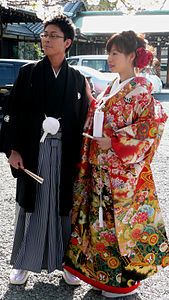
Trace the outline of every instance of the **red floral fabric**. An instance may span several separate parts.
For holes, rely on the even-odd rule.
[[[80,168],[74,190],[74,204],[72,216],[73,231],[65,258],[65,267],[88,283],[111,292],[124,290],[135,286],[137,282],[150,276],[157,272],[158,266],[164,267],[169,265],[169,247],[150,165],[161,138],[167,118],[160,103],[151,96],[151,85],[145,78],[136,77],[124,86],[118,93],[107,100],[102,108],[104,115],[103,136],[109,136],[113,142],[110,150],[101,150],[95,140],[84,138]],[[85,129],[88,134],[92,134],[93,116],[96,104],[90,109]],[[104,227],[99,227],[99,212],[100,199],[102,199]]]

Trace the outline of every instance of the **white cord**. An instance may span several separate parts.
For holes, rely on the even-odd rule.
[[[103,225],[103,208],[102,193],[102,186],[100,186],[100,199],[99,214],[99,224],[100,228],[101,228],[105,227]],[[101,164],[100,167],[100,185],[102,185],[101,169]]]

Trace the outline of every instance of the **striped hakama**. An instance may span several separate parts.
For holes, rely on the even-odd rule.
[[[61,158],[61,132],[59,132],[55,135],[50,135],[49,133],[44,142],[40,144],[38,166],[38,175],[44,178],[44,181],[42,185],[37,182],[37,190],[35,208],[34,213],[25,213],[23,208],[21,208],[17,203],[16,212],[16,227],[13,247],[11,259],[11,263],[15,269],[27,270],[39,273],[42,269],[46,269],[49,273],[54,271],[55,269],[62,270],[62,266],[64,253],[66,247],[71,233],[71,220],[70,216],[59,216],[59,190],[60,180]],[[18,178],[17,184],[19,184],[19,180]]]

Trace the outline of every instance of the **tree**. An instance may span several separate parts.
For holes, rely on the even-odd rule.
[[[111,10],[109,11],[116,9],[116,8],[118,1],[119,0],[104,1],[106,0],[86,0],[86,5],[88,10],[99,10],[97,11]]]
[[[127,13],[145,10],[148,9],[162,9],[167,0],[146,0],[148,1],[142,0],[83,0],[86,6],[87,10],[118,10]],[[56,8],[58,6],[63,6],[63,5],[68,2],[64,0],[0,0],[0,4],[2,3],[6,3],[6,5],[13,7],[30,9],[39,10],[43,8],[45,10]]]
[[[24,8],[35,8],[40,4],[42,4],[47,7],[47,6],[51,6],[62,5],[68,1],[60,0],[0,0],[0,3],[5,3],[5,1],[7,5],[11,7]]]
[[[162,9],[167,0],[146,0],[148,1],[142,0],[86,0],[88,10],[117,10],[122,11],[126,13],[134,12],[139,11],[150,9],[150,10],[155,9]]]

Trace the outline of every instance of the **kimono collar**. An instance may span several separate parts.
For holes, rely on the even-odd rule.
[[[113,96],[121,90],[127,83],[131,81],[134,77],[131,77],[127,79],[122,82],[120,82],[119,78],[116,78],[115,81],[112,82],[110,93],[106,95],[104,95],[104,99],[106,99],[106,100]]]
[[[57,78],[61,69],[61,67],[58,71],[57,73],[53,67],[52,68],[55,78]]]
[[[108,100],[113,96],[119,92],[127,83],[131,81],[134,77],[130,77],[132,78],[129,78],[122,82],[120,82],[119,78],[116,78],[113,82],[109,84],[107,88],[97,97],[98,100],[102,100],[101,101],[98,107],[97,106],[97,110],[98,110],[102,109],[107,101]]]

